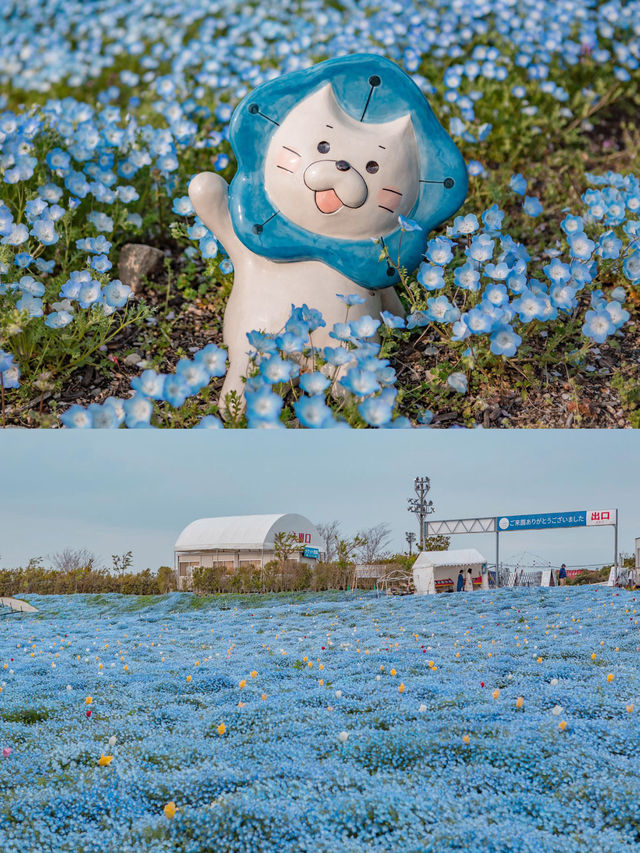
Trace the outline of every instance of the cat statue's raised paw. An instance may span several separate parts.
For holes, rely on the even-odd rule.
[[[305,304],[322,312],[327,325],[314,333],[314,346],[336,344],[328,335],[335,322],[345,322],[345,307],[336,294],[357,294],[365,299],[349,311],[350,321],[365,315],[377,317],[382,309],[402,315],[402,306],[393,286],[398,280],[396,269],[380,260],[382,241],[392,258],[411,272],[419,265],[429,231],[452,215],[465,200],[468,174],[460,152],[437,120],[419,87],[396,64],[379,56],[363,54],[327,61],[305,70],[293,72],[259,86],[238,105],[231,120],[230,139],[239,167],[229,187],[221,176],[206,171],[192,178],[188,190],[195,212],[224,247],[234,265],[234,283],[224,317],[224,342],[228,348],[230,364],[220,401],[233,389],[241,395],[249,363],[248,333],[254,330],[276,334],[284,327],[293,305]],[[422,230],[400,231],[398,215],[417,221]]]

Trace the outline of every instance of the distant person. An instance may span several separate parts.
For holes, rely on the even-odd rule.
[[[464,574],[463,576],[463,571],[461,568],[457,579],[457,584],[456,591],[458,592],[463,591],[465,585]]]
[[[566,565],[563,563],[561,566],[559,573],[559,584],[562,586],[566,585],[567,574]]]
[[[473,591],[473,585],[472,570],[469,568],[467,571],[467,573],[464,585],[464,591]]]

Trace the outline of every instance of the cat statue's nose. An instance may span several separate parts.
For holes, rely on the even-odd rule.
[[[345,160],[319,160],[310,164],[305,171],[303,178],[306,186],[316,193],[315,200],[320,211],[324,213],[335,213],[342,205],[354,209],[361,207],[368,197],[368,187],[363,177],[358,170]]]

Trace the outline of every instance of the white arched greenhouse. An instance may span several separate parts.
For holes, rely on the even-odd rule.
[[[290,555],[290,559],[313,563],[324,556],[324,544],[315,526],[306,518],[299,514],[277,514],[221,517],[197,519],[182,530],[174,546],[174,562],[178,589],[191,589],[193,570],[197,567],[222,567],[229,574],[251,565],[261,569],[276,556],[275,540],[278,533],[293,534],[300,548]]]

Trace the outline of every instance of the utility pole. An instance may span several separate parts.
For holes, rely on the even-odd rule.
[[[419,525],[419,532],[418,536],[419,550],[424,550],[424,529],[426,517],[435,510],[432,500],[427,500],[427,495],[430,490],[430,478],[426,476],[414,478],[414,490],[417,497],[408,499],[408,510],[416,515]]]
[[[404,534],[409,547],[409,556],[412,556],[412,546],[416,539],[415,533],[409,531]]]

